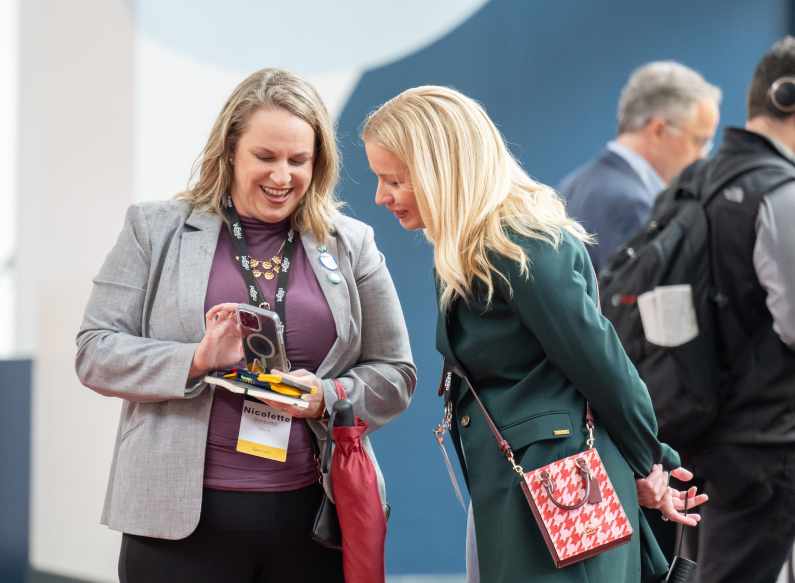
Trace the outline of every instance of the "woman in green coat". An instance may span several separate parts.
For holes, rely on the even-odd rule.
[[[362,134],[370,166],[379,179],[375,201],[390,210],[406,230],[422,229],[433,245],[440,306],[437,345],[444,357],[465,372],[526,472],[585,449],[585,405],[588,400],[596,418],[596,447],[634,530],[631,542],[560,570],[555,567],[519,485],[518,477],[501,453],[472,394],[460,383],[451,388],[452,416],[451,431],[472,499],[481,582],[488,583],[551,582],[630,583],[659,578],[668,568],[638,505],[660,509],[666,518],[695,526],[698,516],[681,514],[686,495],[690,509],[707,498],[667,487],[668,472],[683,480],[693,477],[679,466],[679,455],[656,438],[656,422],[649,395],[609,322],[600,313],[594,272],[583,244],[590,238],[569,216],[554,191],[528,177],[509,153],[498,130],[478,103],[449,88],[430,86],[407,90],[378,108],[367,120]]]

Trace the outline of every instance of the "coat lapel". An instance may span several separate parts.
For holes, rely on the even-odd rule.
[[[456,358],[450,343],[447,324],[448,320],[447,313],[442,312],[438,305],[439,301],[439,284],[437,275],[434,269],[433,274],[435,285],[437,301],[437,316],[436,345],[437,351],[442,355],[443,359],[449,362],[455,368],[460,369],[460,365]]]
[[[310,231],[301,233],[301,241],[312,269],[328,304],[334,320],[337,338],[316,372],[318,376],[322,378],[334,369],[341,356],[347,352],[350,339],[351,303],[351,297],[349,286],[356,286],[355,277],[347,255],[340,253],[340,247],[338,238],[333,236],[328,237],[325,245],[328,251],[337,261],[340,269],[336,272],[341,278],[340,283],[333,283],[329,278],[330,271],[323,267],[320,261],[320,244]]]
[[[187,337],[191,341],[200,341],[205,331],[204,304],[209,280],[209,276],[222,222],[221,216],[194,210],[186,222],[186,229],[182,234],[178,266],[178,287],[179,317]]]

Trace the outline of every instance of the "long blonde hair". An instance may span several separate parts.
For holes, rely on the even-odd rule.
[[[510,239],[507,231],[547,241],[557,248],[564,229],[580,240],[589,241],[589,236],[579,224],[567,216],[564,205],[553,189],[530,178],[509,152],[499,131],[483,109],[476,101],[450,88],[438,86],[423,86],[407,90],[385,103],[367,117],[362,132],[362,139],[379,145],[397,156],[408,168],[419,211],[425,225],[425,236],[434,244],[434,263],[441,287],[440,306],[444,313],[456,298],[471,299],[477,280],[485,284],[487,306],[493,298],[495,273],[511,288],[507,278],[496,269],[489,257],[489,252],[495,252],[520,264],[520,274],[529,277],[528,258],[522,247]]]
[[[334,192],[339,176],[339,158],[333,126],[327,110],[316,90],[302,78],[287,71],[269,68],[253,73],[236,87],[216,119],[206,144],[194,167],[189,189],[177,197],[190,201],[195,208],[221,214],[222,197],[230,192],[234,176],[231,161],[237,142],[244,131],[252,114],[263,108],[281,108],[311,125],[315,135],[315,151],[312,182],[292,217],[292,225],[300,232],[309,230],[321,242],[329,233],[333,216],[342,204],[337,200]]]

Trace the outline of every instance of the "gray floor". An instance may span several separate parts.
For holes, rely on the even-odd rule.
[[[420,576],[404,575],[402,576],[392,576],[388,577],[388,583],[464,583],[465,579],[464,575],[454,575]],[[85,581],[81,581],[53,574],[37,571],[30,571],[27,583],[90,583]],[[785,568],[780,575],[777,583],[792,583],[795,579],[789,578]]]
[[[454,575],[420,576],[404,575],[402,576],[392,576],[388,577],[387,583],[464,583],[465,579],[464,575]],[[89,583],[91,582],[79,580],[39,571],[31,571],[29,575],[26,583]]]

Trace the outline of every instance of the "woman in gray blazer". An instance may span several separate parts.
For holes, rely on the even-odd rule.
[[[357,413],[373,431],[407,408],[417,380],[404,319],[389,272],[375,244],[372,227],[340,214],[334,192],[338,174],[338,157],[330,118],[316,91],[302,79],[285,71],[266,69],[251,75],[236,88],[218,117],[200,159],[196,183],[175,200],[132,205],[121,233],[96,278],[77,340],[76,368],[82,383],[98,393],[123,399],[102,523],[124,533],[119,562],[121,582],[300,581],[343,581],[340,553],[312,542],[312,524],[322,496],[317,452],[325,452],[326,417],[337,397],[335,380],[343,386]],[[248,416],[268,406],[202,383],[205,373],[235,366],[243,357],[240,332],[234,309],[236,302],[280,307],[285,321],[286,351],[298,378],[323,389],[308,397],[309,408],[279,407],[287,459],[271,459],[245,453],[239,443]],[[386,509],[383,479],[376,463],[382,500]]]

